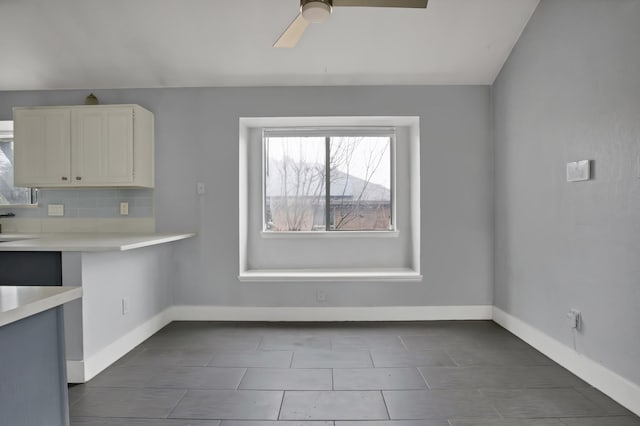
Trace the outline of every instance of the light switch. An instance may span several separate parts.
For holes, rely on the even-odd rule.
[[[48,216],[64,216],[64,205],[62,204],[48,204],[47,209],[48,207]]]
[[[585,181],[590,179],[590,160],[582,160],[580,161],[567,163],[566,172],[566,176],[567,182]]]
[[[206,193],[205,184],[202,182],[198,182],[197,185],[197,194],[199,195],[203,195]]]

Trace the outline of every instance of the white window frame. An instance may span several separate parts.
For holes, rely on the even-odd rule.
[[[327,281],[337,282],[358,281],[372,282],[379,281],[402,281],[413,282],[422,280],[420,269],[420,124],[419,117],[411,116],[357,116],[343,117],[239,117],[239,269],[238,280],[244,281],[284,282]],[[264,191],[252,185],[261,185],[263,172],[259,164],[262,157],[261,140],[256,134],[266,128],[282,127],[361,127],[401,127],[407,136],[405,152],[410,154],[403,164],[403,171],[409,180],[409,186],[402,189],[407,199],[401,207],[396,200],[395,209],[405,209],[394,217],[406,216],[395,231],[319,232],[309,232],[273,233],[274,238],[311,239],[297,243],[292,240],[291,244],[322,244],[321,240],[327,238],[347,238],[344,244],[354,244],[359,237],[376,238],[386,238],[394,234],[403,236],[397,241],[404,241],[408,248],[401,263],[381,267],[371,264],[355,267],[341,267],[332,264],[307,267],[301,265],[293,266],[268,264],[264,266],[255,256],[257,245],[261,237],[264,212],[255,210],[262,200]],[[290,243],[285,241],[274,241],[277,246]],[[254,222],[258,213],[260,222],[250,223],[250,216]],[[261,175],[258,182],[255,177],[257,173]],[[402,234],[404,225],[408,227]],[[371,244],[383,244],[379,241]]]
[[[361,238],[397,237],[399,233],[396,222],[396,167],[396,127],[382,126],[375,127],[369,126],[354,126],[344,127],[328,126],[326,127],[298,127],[276,128],[264,128],[262,139],[262,226],[261,237],[266,238]],[[266,137],[274,135],[293,136],[318,136],[325,137],[338,134],[343,135],[351,134],[361,136],[379,136],[390,137],[390,174],[391,230],[342,230],[300,231],[275,231],[267,230],[265,221],[266,215],[266,162],[265,141]]]

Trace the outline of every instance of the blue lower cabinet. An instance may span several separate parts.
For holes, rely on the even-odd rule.
[[[4,326],[0,326],[0,425],[23,426],[69,426],[68,396],[66,374],[63,317],[62,307],[56,307]]]

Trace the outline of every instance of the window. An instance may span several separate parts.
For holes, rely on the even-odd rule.
[[[263,200],[263,232],[394,231],[393,175],[394,128],[306,128],[285,129],[264,129],[263,134]]]
[[[306,116],[302,117],[239,117],[239,182],[239,280],[244,281],[282,282],[323,281],[420,281],[420,122],[418,117],[397,116]]]
[[[13,121],[0,121],[0,205],[32,205],[35,191],[28,188],[24,188],[14,187],[13,182]]]

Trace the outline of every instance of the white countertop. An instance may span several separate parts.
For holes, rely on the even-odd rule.
[[[82,296],[82,287],[42,286],[0,286],[0,327],[47,310],[79,298]]]
[[[114,233],[66,233],[62,234],[0,234],[0,241],[6,241],[0,243],[0,251],[76,251],[89,252],[112,251],[124,251],[176,241],[193,237],[194,233],[156,233],[152,234]]]

